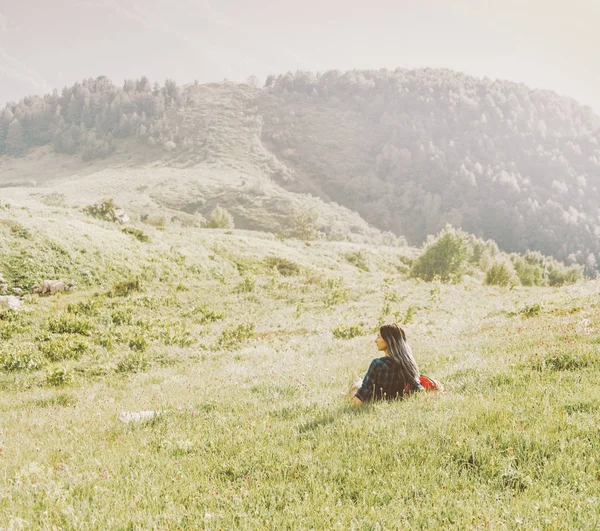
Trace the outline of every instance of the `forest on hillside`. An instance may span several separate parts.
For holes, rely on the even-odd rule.
[[[495,240],[503,250],[523,252],[532,248],[569,262],[579,262],[592,272],[600,260],[600,119],[588,108],[548,91],[532,90],[521,84],[475,78],[445,70],[329,71],[321,75],[300,72],[267,79],[270,97],[265,115],[264,137],[271,149],[294,170],[295,182],[289,185],[308,191],[318,189],[335,201],[353,209],[380,228],[402,234],[415,245],[448,223],[477,235]]]
[[[261,140],[288,169],[273,176],[293,191],[309,192],[355,210],[375,226],[405,236],[411,244],[419,244],[449,223],[483,238],[495,240],[504,251],[537,250],[570,263],[581,263],[591,275],[600,261],[600,119],[588,108],[548,91],[532,90],[522,84],[473,78],[456,72],[430,69],[414,70],[385,70],[314,73],[298,72],[268,78],[262,91],[248,86],[248,103],[243,112],[259,123]],[[164,85],[152,84],[147,78],[126,81],[120,88],[105,77],[86,80],[46,96],[32,96],[6,106],[0,113],[0,155],[21,156],[37,146],[51,145],[56,152],[75,154],[87,159],[110,156],[120,138],[134,137],[168,151],[184,149],[186,129],[179,126],[197,86],[179,87],[168,79]]]

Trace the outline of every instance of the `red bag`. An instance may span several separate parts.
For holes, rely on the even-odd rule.
[[[444,389],[441,383],[434,379],[424,375],[420,375],[420,383],[426,391],[443,391]]]
[[[420,383],[422,387],[423,387],[425,391],[443,391],[444,389],[441,383],[434,379],[424,375],[420,375]],[[404,390],[405,395],[410,393],[410,385],[407,384]]]

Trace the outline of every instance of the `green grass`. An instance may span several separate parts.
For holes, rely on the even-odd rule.
[[[396,267],[400,259],[397,249],[353,244],[353,256],[369,256],[368,270],[348,261],[346,243],[281,241],[264,234],[233,230],[231,235],[193,227],[182,229],[166,228],[143,244],[82,214],[60,225],[38,222],[25,211],[15,213],[15,221],[26,228],[34,244],[29,252],[36,257],[45,230],[69,253],[85,247],[86,265],[93,280],[73,292],[47,297],[25,296],[21,313],[0,312],[0,527],[19,529],[517,529],[596,529],[600,523],[600,435],[597,412],[600,405],[600,282],[592,281],[562,288],[484,287],[482,278],[467,277],[458,285],[431,284],[410,279]],[[442,381],[447,391],[352,410],[340,396],[377,355],[373,341],[378,322],[396,318],[404,324],[422,372]],[[13,231],[0,232],[3,268],[16,263],[21,236]],[[119,411],[164,411],[146,422],[125,424],[118,420]],[[42,261],[28,263],[23,283],[32,282],[52,264]],[[65,262],[75,279],[82,274]]]

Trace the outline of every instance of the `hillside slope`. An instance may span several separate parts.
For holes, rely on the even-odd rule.
[[[282,224],[260,222],[274,206],[293,214],[298,197],[283,192],[305,192],[355,211],[378,230],[395,232],[417,245],[448,222],[484,238],[495,239],[505,251],[538,250],[566,261],[584,264],[592,273],[600,261],[600,119],[588,109],[550,92],[533,91],[520,84],[478,79],[444,70],[328,72],[318,76],[301,72],[269,79],[264,89],[229,83],[180,87],[171,82],[153,86],[144,78],[117,88],[104,78],[91,79],[44,98],[29,98],[6,108],[0,118],[0,153],[7,154],[0,161],[0,186],[39,182],[44,176],[88,175],[90,183],[104,177],[97,169],[123,170],[120,180],[125,186],[134,170],[139,177],[134,190],[158,168],[177,168],[182,179],[169,176],[173,190],[164,201],[185,211],[202,204],[212,207],[215,201],[199,200],[181,182],[194,172],[203,174],[202,182],[214,188],[216,181],[225,183],[211,198],[223,193],[243,227],[281,231]],[[335,230],[327,220],[320,231],[338,239],[353,233],[378,234],[345,211]],[[278,184],[276,197],[268,201],[257,200],[274,182]],[[240,207],[234,198],[250,183],[253,191]],[[39,145],[70,157],[39,153]],[[72,155],[84,157],[85,164],[76,163]],[[323,215],[327,210],[321,202],[317,207]],[[255,213],[248,215],[249,205],[255,205]],[[357,222],[364,228],[351,229]]]

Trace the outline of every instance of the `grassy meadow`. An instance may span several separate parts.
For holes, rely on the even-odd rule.
[[[340,242],[305,242],[257,232],[136,224],[137,233],[63,206],[13,206],[0,209],[0,273],[10,285],[31,288],[39,280],[59,278],[77,285],[75,290],[48,296],[24,293],[22,310],[0,312],[0,529],[329,529],[352,530],[406,529],[597,529],[600,525],[600,356],[600,283],[593,280],[559,288],[484,287],[481,271],[465,277],[459,285],[409,280],[406,259],[415,249]],[[447,390],[353,409],[340,396],[378,355],[373,342],[379,323],[403,322],[421,371],[440,380]],[[121,412],[162,411],[144,422],[121,422]]]

